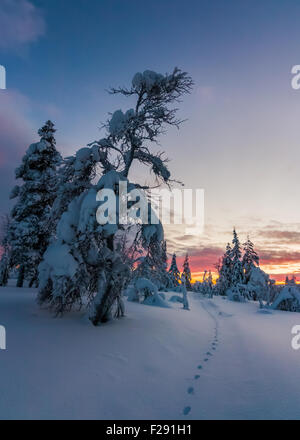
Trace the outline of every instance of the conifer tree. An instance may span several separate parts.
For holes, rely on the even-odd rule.
[[[248,237],[246,242],[243,245],[244,254],[242,260],[242,264],[244,271],[244,281],[247,283],[249,280],[252,267],[256,267],[259,266],[259,257],[257,253],[254,249],[254,246],[252,242]]]
[[[55,130],[54,125],[51,121],[47,121],[43,127],[38,130],[40,141],[30,145],[23,158],[22,163],[16,170],[16,179],[23,179],[23,184],[14,188],[11,194],[11,198],[18,198],[17,202],[11,212],[12,222],[9,229],[9,240],[11,247],[11,257],[10,262],[13,267],[19,266],[19,273],[17,285],[21,288],[25,277],[29,279],[31,284],[37,281],[37,269],[43,254],[46,249],[50,239],[49,231],[47,227],[47,220],[56,195],[57,185],[57,167],[61,161],[61,157],[55,146],[56,142],[54,136]]]
[[[0,242],[2,250],[2,254],[0,264],[0,286],[6,286],[8,281],[9,275],[10,253],[10,247],[8,238],[8,234],[9,228],[11,221],[10,217],[8,215],[4,215],[1,219],[1,231]]]
[[[173,287],[175,287],[179,286],[180,276],[180,272],[177,266],[176,258],[176,254],[174,253],[172,256],[171,264],[169,269],[169,273],[171,281],[171,282],[173,285]]]
[[[169,277],[167,271],[167,254],[166,239],[161,242],[151,239],[149,247],[149,257],[151,262],[152,270],[152,277],[160,289],[164,288],[169,287],[170,282]]]
[[[183,305],[183,309],[185,310],[189,310],[189,304],[187,294],[186,280],[186,276],[182,276],[181,279],[181,289],[183,296],[182,301]]]
[[[62,164],[58,171],[58,188],[49,219],[48,228],[54,233],[56,230],[57,225],[62,215],[67,209],[73,199],[92,187],[93,183],[92,182],[96,175],[96,169],[97,165],[101,160],[105,161],[105,153],[101,152],[96,144],[95,146],[89,147],[84,147],[79,149],[74,156],[67,157],[62,160]]]
[[[233,232],[232,248],[231,255],[232,267],[232,271],[231,286],[235,287],[238,284],[243,283],[244,276],[243,272],[243,268],[241,258],[242,255],[241,250],[240,242],[237,234],[235,229],[234,227]]]
[[[208,277],[209,294],[210,297],[213,297],[213,280],[211,270],[209,270]]]
[[[117,304],[117,316],[121,316],[124,310],[121,298],[122,290],[129,277],[129,265],[125,263],[116,246],[116,237],[124,231],[124,225],[119,216],[119,211],[115,212],[115,220],[111,223],[99,224],[95,214],[106,210],[105,193],[114,194],[117,207],[123,196],[119,191],[120,183],[125,184],[129,191],[142,189],[140,184],[129,182],[128,177],[135,161],[150,167],[157,181],[167,183],[171,182],[171,176],[162,153],[151,152],[151,143],[157,143],[159,135],[163,133],[167,125],[179,127],[181,121],[176,116],[177,109],[172,107],[185,93],[189,93],[193,84],[191,78],[185,73],[176,68],[170,75],[161,75],[151,71],[146,71],[135,75],[129,88],[110,89],[112,94],[120,94],[135,101],[134,109],[129,109],[124,113],[120,110],[115,111],[104,126],[106,130],[106,137],[87,145],[99,154],[96,160],[102,175],[98,183],[94,183],[74,198],[67,206],[58,222],[56,241],[50,244],[40,266],[40,286],[39,299],[40,303],[47,303],[59,313],[69,310],[76,304],[81,305],[87,299],[91,303],[90,320],[95,325],[111,319],[114,305]],[[148,202],[146,211],[148,218],[140,224],[135,241],[141,244],[144,250],[148,249],[151,240],[163,243],[163,229],[161,223],[151,224],[152,211]],[[87,162],[84,156],[80,169]],[[133,205],[126,195],[127,205]]]
[[[136,279],[141,278],[145,278],[151,281],[152,279],[152,266],[150,258],[148,252],[147,255],[143,256],[144,257],[139,258],[139,263],[137,268],[135,269],[134,274],[134,278]]]
[[[186,289],[191,290],[191,273],[189,265],[189,261],[188,254],[186,254],[185,259],[183,265],[182,279],[183,277],[185,280]]]
[[[232,261],[231,259],[232,251],[231,247],[229,243],[227,243],[226,250],[221,260],[221,263],[218,270],[219,270],[219,277],[217,281],[217,288],[218,292],[221,296],[226,294],[226,290],[231,287],[232,281]]]
[[[170,287],[174,287],[170,281],[170,277],[167,271],[167,255],[166,240],[159,242],[156,240],[150,239],[149,247],[148,247],[146,255],[140,258],[139,259],[140,263],[134,272],[135,278],[141,277],[149,280],[155,284],[159,289],[162,289]]]

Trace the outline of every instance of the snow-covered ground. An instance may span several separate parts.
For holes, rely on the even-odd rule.
[[[294,351],[291,347],[291,327],[300,323],[300,314],[276,311],[268,314],[258,312],[257,303],[237,304],[218,298],[200,300],[189,293],[190,311],[183,310],[181,304],[171,303],[168,309],[126,302],[126,317],[99,327],[93,327],[82,312],[73,313],[62,318],[52,318],[48,311],[39,309],[35,302],[35,289],[0,288],[0,325],[6,326],[7,338],[7,350],[0,350],[0,419],[36,419],[185,419],[268,418],[277,419],[300,418],[300,351]]]

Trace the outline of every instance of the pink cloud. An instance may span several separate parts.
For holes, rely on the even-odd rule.
[[[10,89],[1,92],[0,107],[0,168],[16,164],[16,161],[20,160],[28,146],[28,144],[33,142],[33,140],[38,136],[33,133],[32,124],[26,115],[30,110],[30,104],[27,98],[19,92]]]
[[[39,9],[34,6],[29,0],[1,0],[0,5],[0,26],[1,32],[0,45],[0,49],[14,49],[35,41],[45,33],[45,23],[43,18]]]
[[[33,125],[27,115],[30,111],[31,107],[29,100],[23,95],[16,91],[10,90],[1,90],[0,109],[0,185],[1,189],[0,196],[0,213],[8,212],[10,207],[9,196],[11,189],[16,183],[14,177],[14,170],[19,164],[23,155],[28,147],[33,141],[39,138],[33,129]]]

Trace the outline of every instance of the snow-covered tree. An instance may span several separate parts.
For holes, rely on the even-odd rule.
[[[200,293],[205,296],[212,298],[214,293],[213,285],[213,281],[211,271],[204,270],[202,282],[199,282],[195,283],[194,287],[195,291]]]
[[[23,184],[14,188],[11,194],[11,198],[19,198],[11,213],[12,221],[9,230],[9,241],[11,248],[11,255],[10,262],[12,267],[19,266],[19,274],[17,286],[21,287],[25,276],[30,280],[30,284],[37,281],[37,268],[46,249],[50,238],[50,234],[47,223],[56,194],[57,186],[57,167],[61,161],[61,157],[55,146],[56,142],[54,136],[55,130],[54,125],[51,121],[47,121],[43,127],[37,131],[41,141],[30,145],[23,158],[22,163],[16,170],[16,179],[23,179]]]
[[[232,280],[232,261],[231,259],[232,251],[231,247],[229,243],[227,243],[226,250],[222,258],[219,267],[218,265],[219,277],[217,281],[217,290],[220,295],[224,295],[226,294],[226,290],[231,286]]]
[[[288,283],[283,286],[280,290],[278,288],[277,294],[275,298],[270,307],[273,309],[295,312],[300,312],[300,291],[299,286],[295,283]]]
[[[183,304],[183,309],[188,310],[189,310],[189,304],[187,294],[186,279],[187,279],[185,275],[182,275],[181,280],[181,289],[183,296],[182,300]]]
[[[100,151],[98,146],[96,145],[92,147],[85,147],[78,150],[74,156],[67,157],[63,159],[62,164],[58,171],[58,185],[56,197],[54,201],[49,220],[49,229],[55,232],[58,222],[63,214],[67,209],[72,200],[83,192],[89,189],[93,186],[93,181],[96,176],[97,166],[101,160],[105,160],[105,153]]]
[[[269,302],[269,291],[274,281],[270,279],[269,275],[264,272],[260,267],[252,265],[248,275],[248,280],[245,284],[247,291],[247,296],[246,294],[247,299],[251,299],[258,300],[261,308],[264,306],[263,301]]]
[[[164,240],[161,247],[159,267],[160,275],[161,282],[163,287],[167,288],[171,287],[171,281],[168,272],[168,265],[167,246],[167,242],[168,241]]]
[[[176,254],[174,253],[172,256],[172,258],[169,270],[168,272],[170,277],[171,282],[173,285],[173,287],[175,287],[179,286],[180,276],[180,272],[177,266],[176,258]]]
[[[151,280],[152,276],[152,266],[148,255],[146,255],[139,258],[137,263],[139,263],[137,267],[134,271],[134,278],[138,279],[139,278],[144,278],[150,280]]]
[[[9,276],[10,256],[10,248],[8,234],[9,228],[11,223],[11,219],[9,215],[4,215],[1,219],[0,243],[2,250],[2,254],[0,264],[0,286],[6,286],[8,281]]]
[[[232,251],[231,249],[232,272],[231,284],[232,286],[236,286],[238,284],[243,282],[243,268],[241,258],[242,255],[240,242],[237,234],[235,228],[233,230]]]
[[[189,261],[188,254],[186,254],[185,259],[183,265],[183,273],[182,271],[181,279],[185,278],[185,285],[188,290],[191,290],[191,273],[189,265]]]
[[[244,301],[250,299],[259,301],[262,308],[264,300],[269,304],[271,296],[273,297],[274,281],[270,279],[268,274],[267,274],[259,268],[259,257],[257,253],[254,249],[254,245],[248,237],[243,246],[243,256],[239,239],[235,229],[233,229],[233,233],[232,248],[228,242],[225,254],[216,266],[219,273],[219,277],[216,284],[215,289],[218,294],[227,295],[231,300],[238,301]]]
[[[166,125],[178,127],[181,121],[176,118],[176,109],[169,107],[185,93],[190,91],[192,84],[190,76],[176,68],[171,75],[162,75],[149,71],[135,75],[130,88],[111,89],[111,93],[135,98],[135,107],[124,113],[120,110],[115,111],[105,125],[107,137],[88,145],[98,156],[98,163],[103,175],[98,183],[92,185],[74,198],[63,213],[56,230],[57,240],[48,247],[40,267],[40,290],[39,299],[41,303],[48,303],[59,313],[69,310],[75,304],[82,305],[86,299],[90,304],[90,319],[94,325],[110,320],[116,304],[116,315],[121,316],[124,311],[121,295],[122,290],[129,277],[129,268],[116,246],[116,236],[129,227],[123,225],[122,214],[116,208],[114,222],[103,224],[96,221],[96,211],[101,217],[107,210],[106,190],[114,193],[117,208],[121,199],[126,199],[128,210],[135,211],[135,202],[129,197],[132,191],[139,190],[139,196],[143,197],[140,190],[146,187],[128,182],[128,176],[134,161],[150,166],[157,180],[167,183],[171,183],[171,176],[162,153],[152,153],[149,148],[152,142],[156,143],[159,135],[163,133]],[[146,203],[146,218],[132,226],[136,232],[134,242],[147,250],[151,242],[164,243],[163,230],[160,221],[152,225],[150,221],[153,213],[149,203]],[[128,185],[126,195],[120,193],[120,183]]]
[[[167,271],[167,255],[166,240],[159,242],[156,240],[151,239],[150,242],[148,251],[152,269],[152,278],[153,280],[160,290],[170,287],[171,282],[169,275]]]
[[[254,249],[254,245],[252,242],[248,237],[246,242],[243,244],[243,248],[244,252],[242,260],[242,264],[244,271],[244,278],[246,283],[248,282],[250,278],[250,274],[252,267],[255,267],[259,266],[259,257],[257,253]]]
[[[209,270],[207,278],[207,281],[209,289],[209,296],[212,297],[213,297],[213,280],[211,271]]]
[[[138,278],[130,287],[128,293],[128,301],[139,302],[142,300],[143,303],[149,305],[154,305],[167,308],[169,307],[168,303],[165,301],[164,294],[158,292],[157,286],[148,279],[144,278]]]
[[[137,259],[138,266],[134,271],[134,278],[137,279],[141,277],[149,280],[157,286],[161,290],[170,287],[170,280],[169,275],[166,269],[167,269],[166,241],[165,240],[161,243],[154,239],[150,239],[149,245],[145,255]]]

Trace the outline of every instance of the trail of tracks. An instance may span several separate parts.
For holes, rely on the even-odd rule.
[[[193,384],[187,388],[187,392],[191,397],[198,391],[201,380],[201,372],[203,369],[208,367],[208,361],[212,360],[217,350],[220,340],[219,336],[220,332],[219,317],[222,313],[217,305],[213,301],[209,300],[202,300],[201,305],[211,318],[214,323],[214,332],[212,336],[212,340],[209,346],[207,351],[203,354],[202,361],[198,364],[196,368],[199,373],[195,374],[192,380]],[[183,415],[187,415],[191,413],[193,407],[191,403],[183,408]]]

